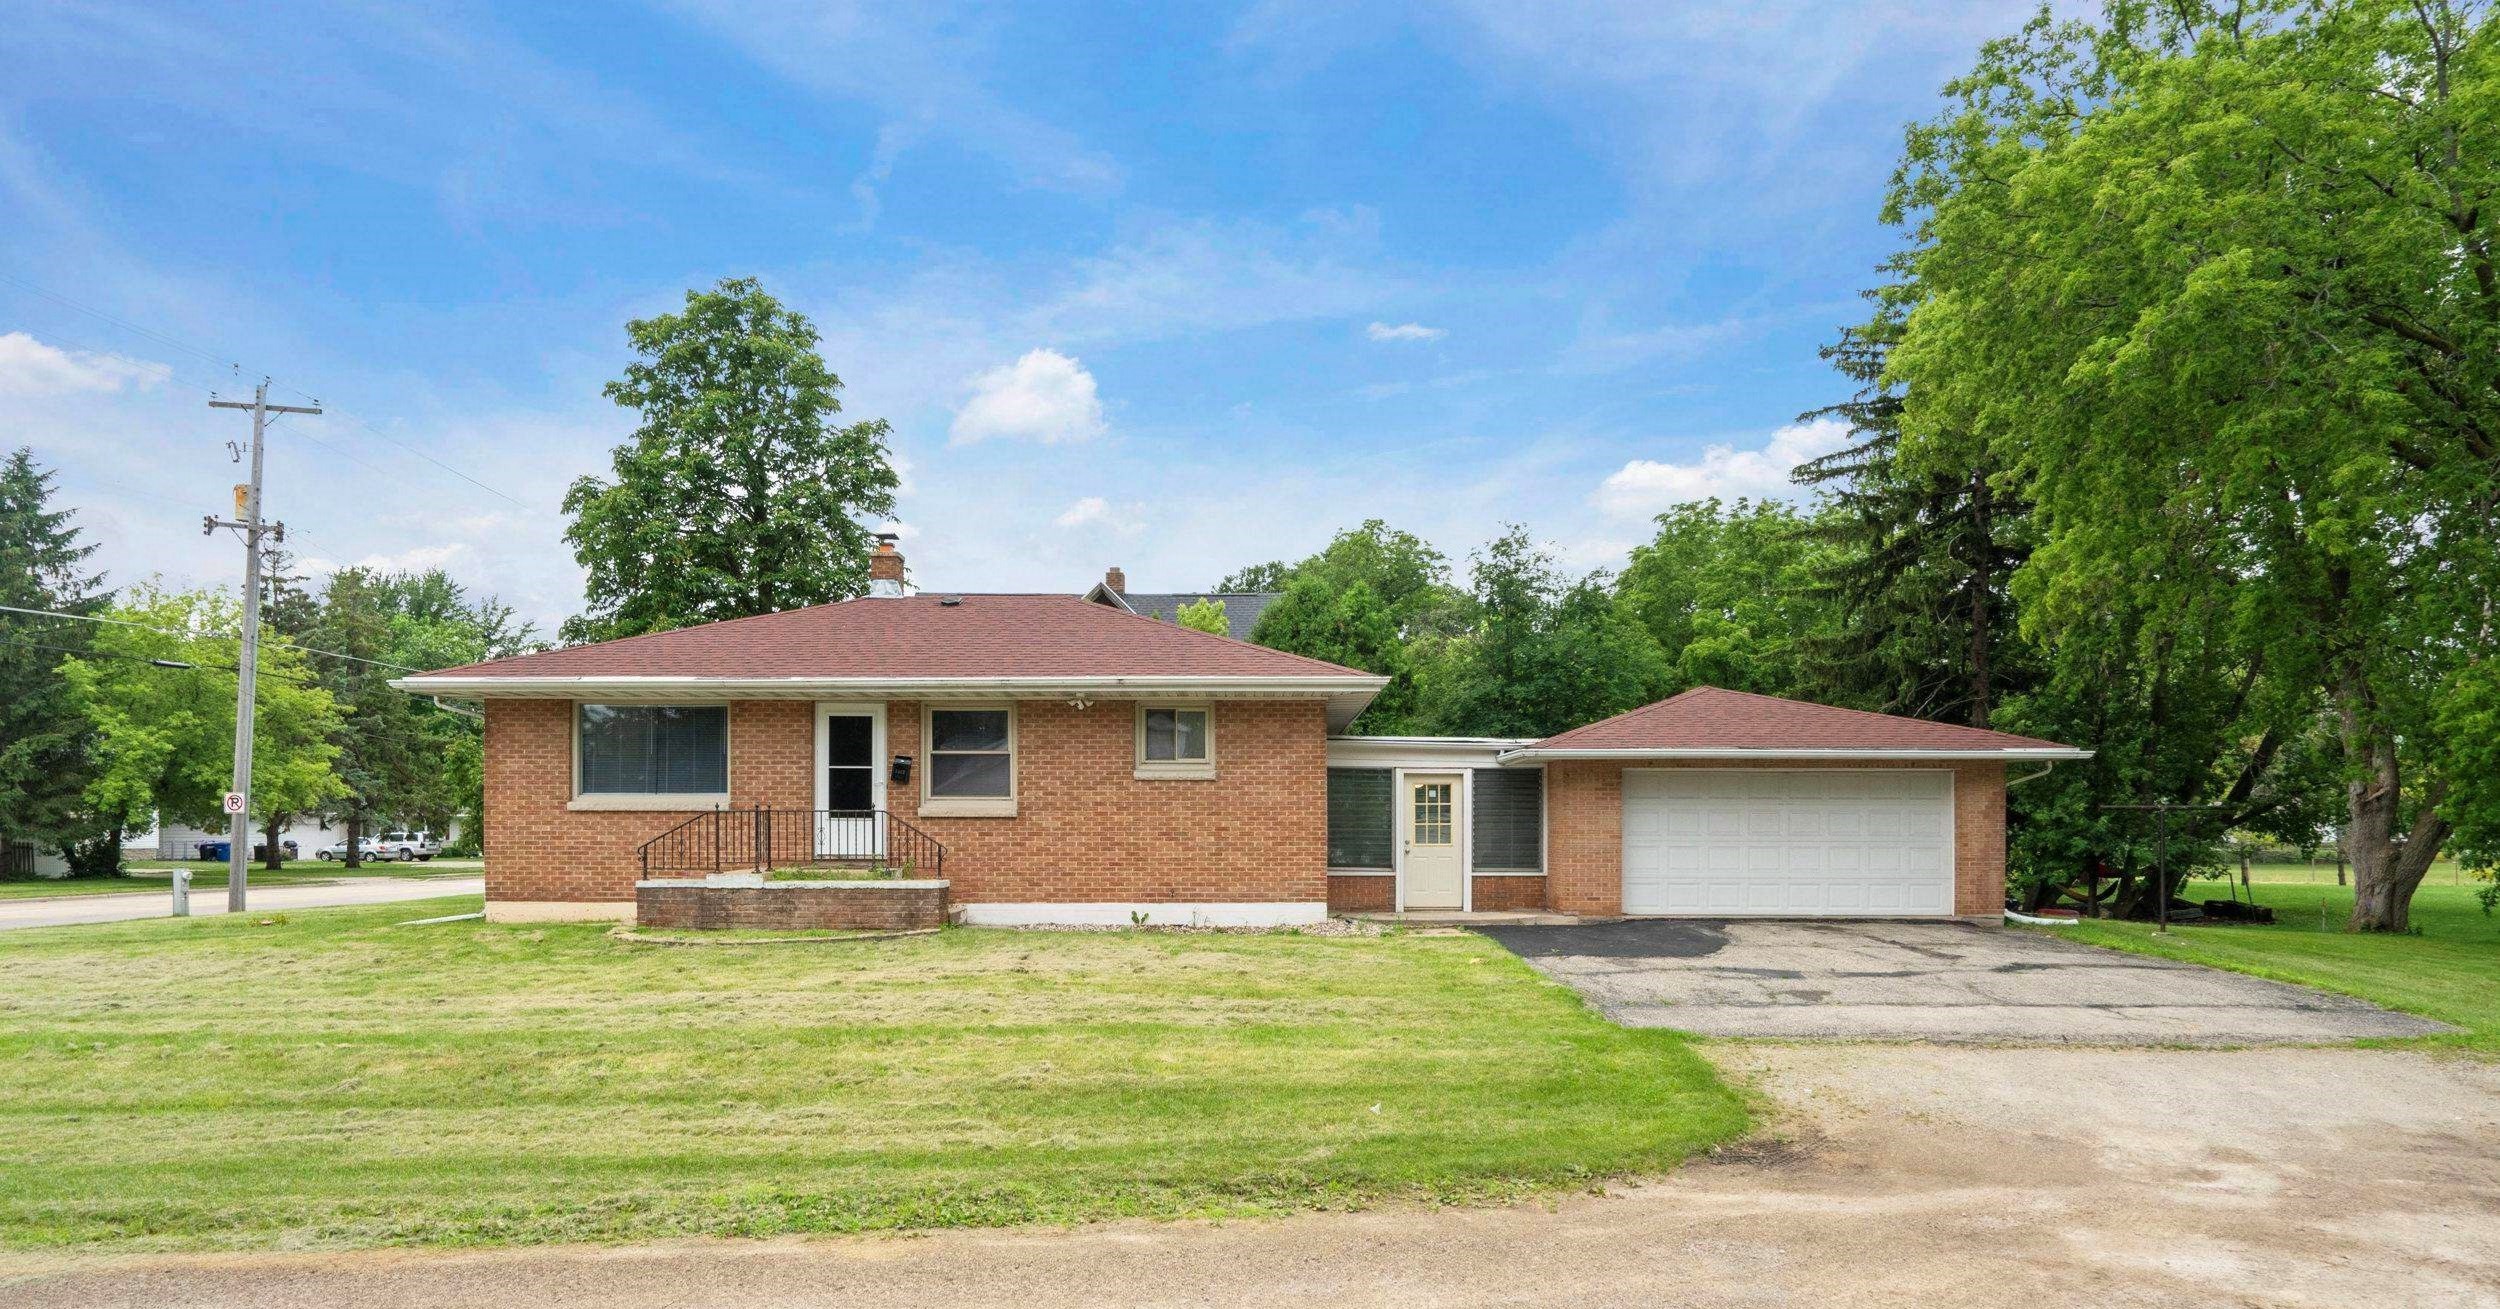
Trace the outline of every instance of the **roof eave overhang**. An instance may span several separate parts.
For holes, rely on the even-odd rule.
[[[1205,676],[980,677],[948,678],[846,677],[738,678],[686,676],[571,677],[527,676],[418,676],[392,680],[391,686],[409,693],[463,699],[598,699],[624,701],[807,700],[882,698],[941,700],[1021,698],[1054,699],[1176,697],[1211,699],[1321,699],[1326,702],[1328,727],[1335,731],[1351,723],[1390,679],[1372,675],[1274,677]]]
[[[1568,760],[1608,760],[1625,762],[1685,760],[1737,761],[1959,761],[2050,762],[2092,758],[2094,751],[2070,747],[2027,747],[1992,749],[1760,748],[1526,748],[1502,752],[1497,761],[1503,764]]]

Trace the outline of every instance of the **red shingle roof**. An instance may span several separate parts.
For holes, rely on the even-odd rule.
[[[2059,743],[1995,731],[1701,686],[1653,704],[1538,741],[1530,750],[1618,750],[1983,751],[2065,749]]]
[[[1369,676],[1353,669],[1201,632],[1065,595],[1031,594],[920,595],[898,598],[864,598],[440,670],[426,677],[598,678],[631,677],[804,678],[1171,677],[1320,678]]]

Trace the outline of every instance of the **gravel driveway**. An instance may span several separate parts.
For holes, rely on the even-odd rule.
[[[1773,1141],[1738,1147],[1659,1181],[1543,1203],[1477,1210],[1398,1209],[1221,1223],[1115,1223],[1068,1230],[958,1231],[926,1236],[502,1251],[319,1253],[91,1260],[0,1254],[0,1305],[409,1309],[419,1306],[599,1305],[620,1309],[999,1306],[1506,1306],[1850,1307],[2283,1306],[2294,1309],[2500,1306],[2500,1065],[2410,1052],[2314,1049],[2208,1051],[1814,1044],[1720,1046],[1713,1054],[1780,1106]]]
[[[2453,1030],[2443,1024],[2338,995],[2197,965],[2123,953],[2060,939],[2043,931],[1927,922],[1852,922],[1635,920],[1593,925],[1489,927],[1482,930],[1625,1026],[1674,1028],[1708,1035],[1771,1038],[1914,1039],[1954,1042],[2210,1045],[2298,1044],[2423,1035]]]

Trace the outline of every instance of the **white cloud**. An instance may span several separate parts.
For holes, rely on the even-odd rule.
[[[1430,327],[1415,322],[1393,325],[1380,321],[1374,321],[1366,328],[1366,334],[1372,342],[1420,342],[1437,341],[1447,336],[1447,329]]]
[[[1083,497],[1054,519],[1054,525],[1063,528],[1073,528],[1104,520],[1109,515],[1109,505],[1106,499],[1099,497]]]
[[[1757,499],[1783,497],[1799,492],[1788,479],[1794,466],[1842,448],[1849,440],[1849,425],[1833,417],[1777,428],[1761,448],[1742,450],[1726,444],[1711,445],[1694,462],[1676,463],[1635,459],[1607,477],[1590,498],[1594,505],[1608,514],[1639,516],[1655,514],[1674,504],[1712,497],[1728,500],[1743,496]]]
[[[25,397],[92,392],[115,393],[127,387],[150,388],[164,381],[171,371],[163,366],[116,355],[64,350],[42,343],[24,332],[0,333],[0,396]]]
[[[965,444],[995,438],[1032,440],[1047,444],[1088,440],[1103,433],[1104,423],[1095,379],[1077,359],[1046,348],[1037,348],[1010,364],[988,370],[971,379],[972,394],[957,414],[950,430],[952,444]]]

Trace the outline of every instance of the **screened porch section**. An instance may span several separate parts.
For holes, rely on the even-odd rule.
[[[1465,817],[1459,835],[1469,874],[1479,877],[1534,876],[1544,873],[1544,769],[1532,767],[1451,769],[1465,780],[1466,803],[1454,807]],[[1419,768],[1331,766],[1327,778],[1327,858],[1332,872],[1394,874],[1410,825],[1401,809],[1408,802],[1400,774],[1424,772]],[[1431,806],[1446,802],[1437,795],[1421,802]],[[1427,824],[1441,819],[1438,812],[1424,816]]]

